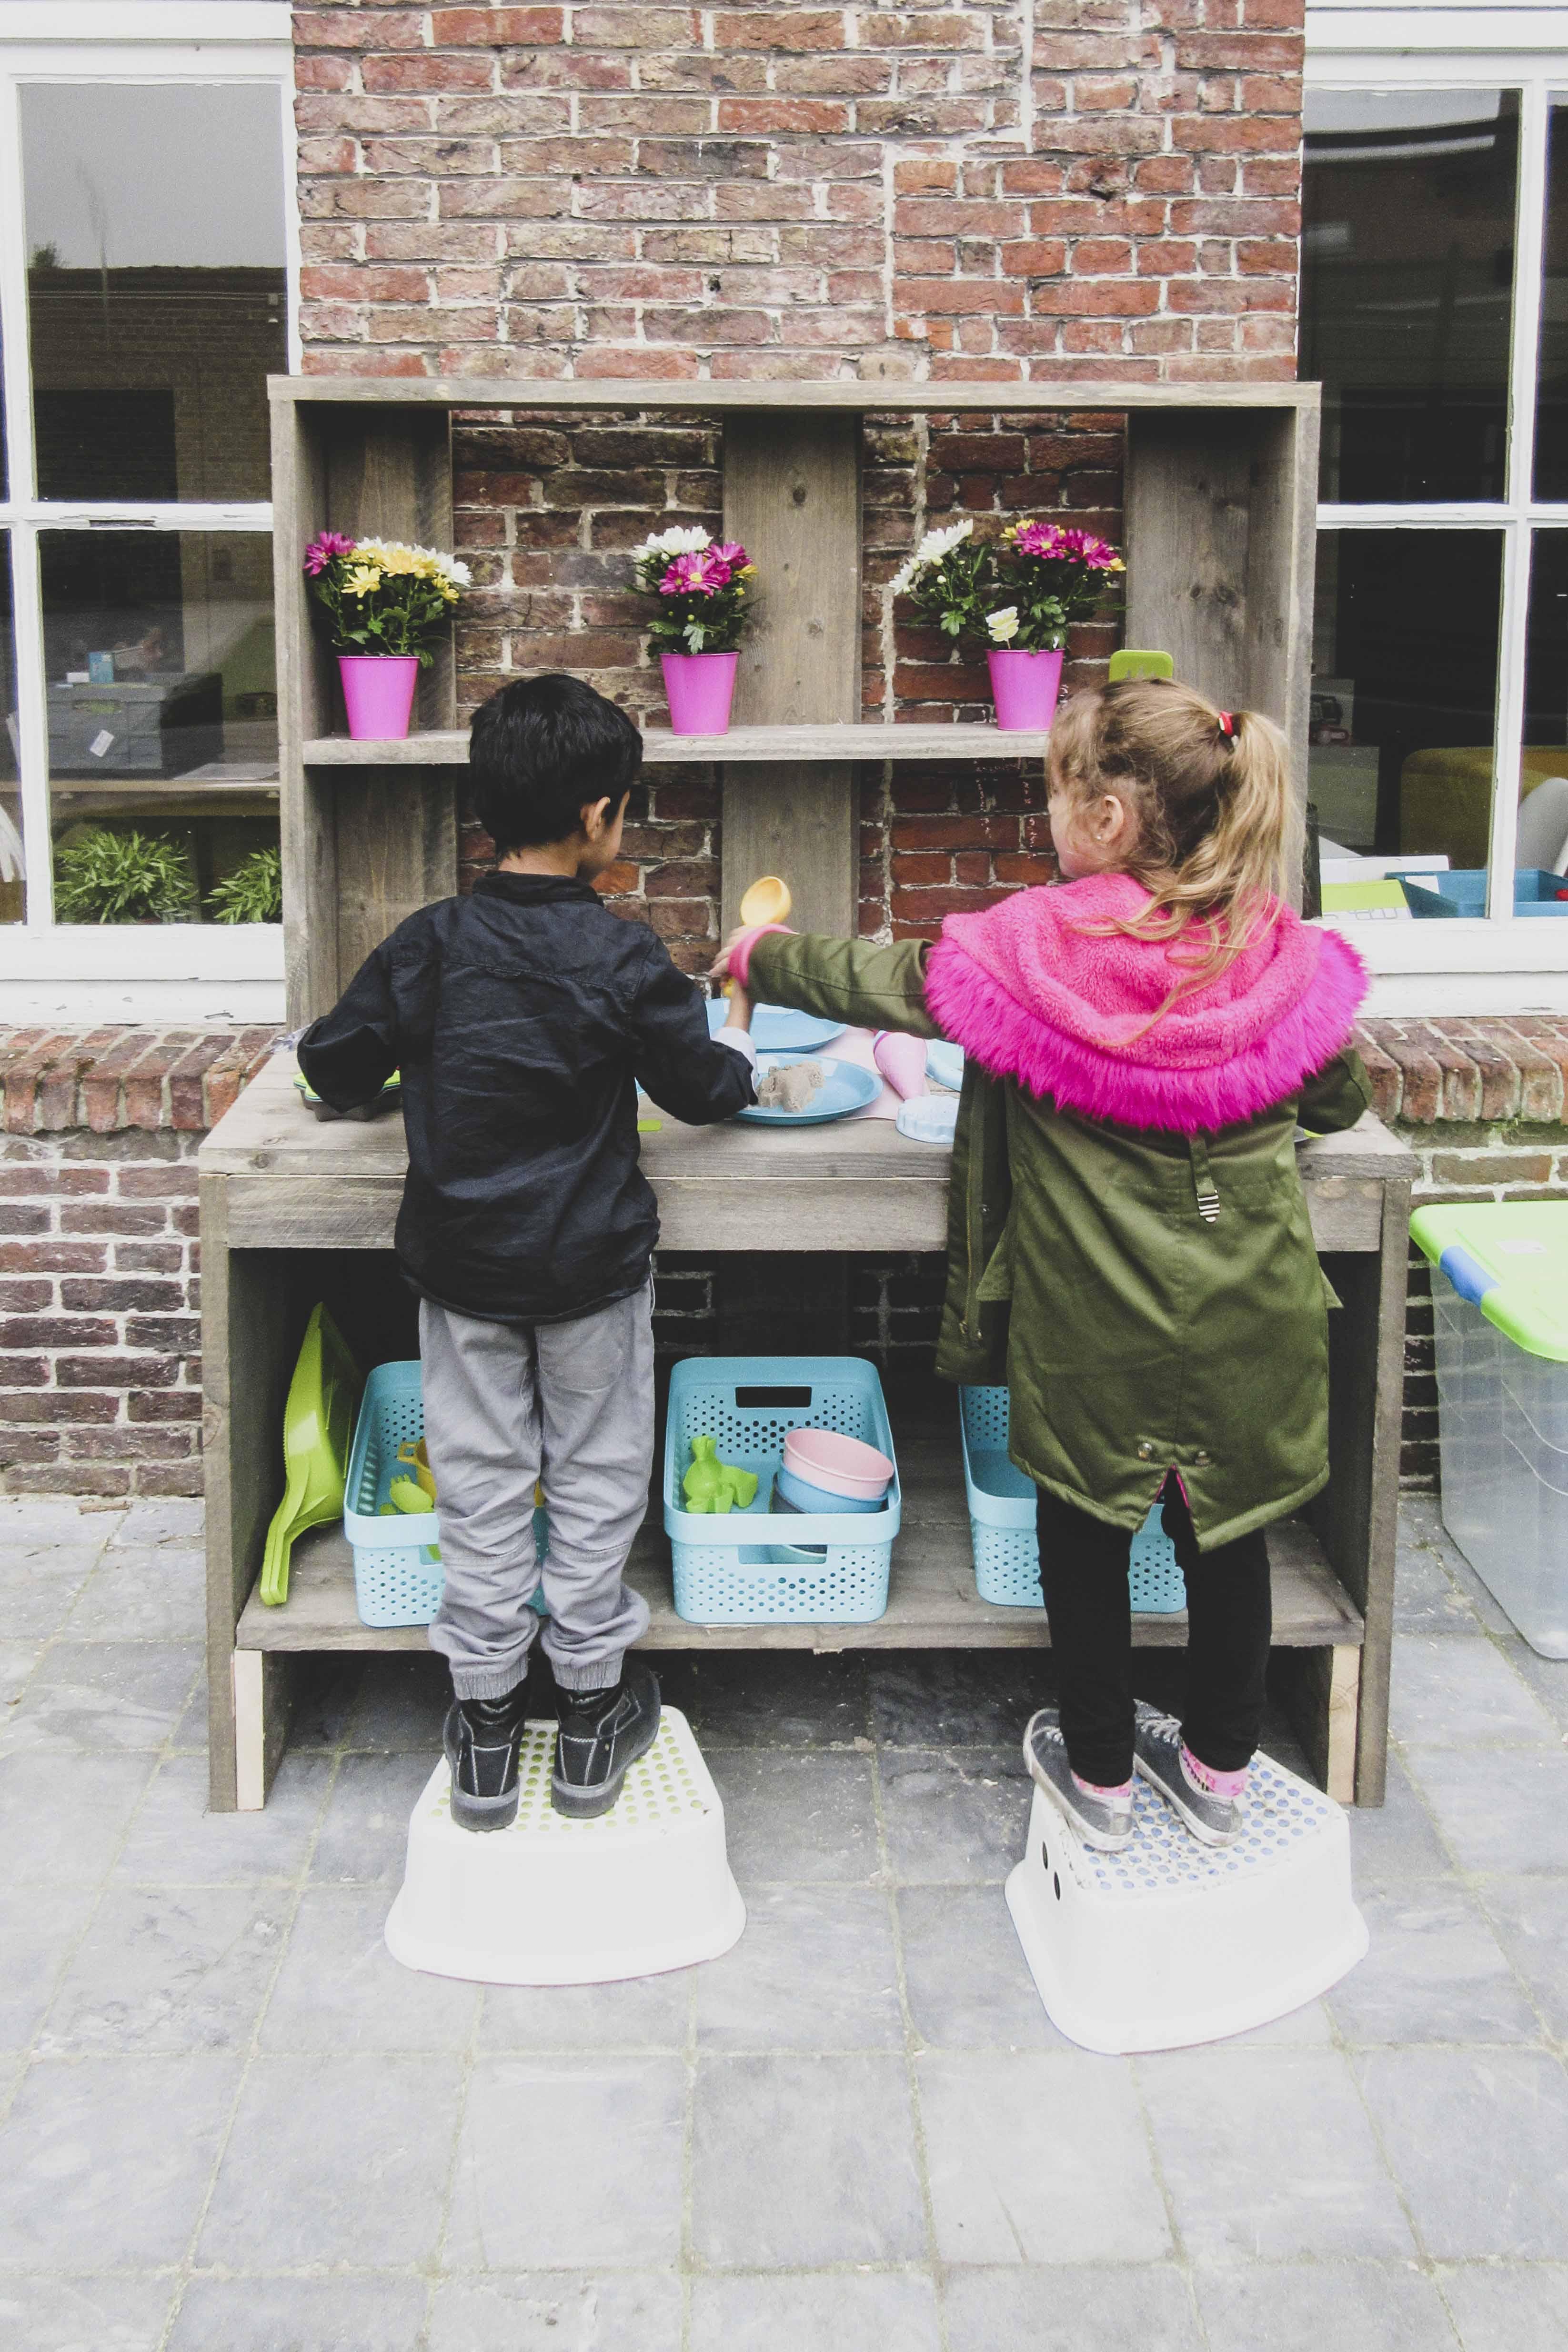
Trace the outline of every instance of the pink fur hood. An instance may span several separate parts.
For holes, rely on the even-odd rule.
[[[1081,1113],[1135,1128],[1207,1132],[1253,1118],[1288,1097],[1344,1047],[1369,981],[1360,957],[1337,932],[1310,927],[1284,907],[1218,977],[1194,989],[1146,1027],[1183,973],[1182,943],[1142,940],[1102,927],[1134,915],[1148,898],[1142,886],[1124,874],[1020,892],[984,912],[949,916],[927,962],[926,999],[935,1021],[987,1070]]]

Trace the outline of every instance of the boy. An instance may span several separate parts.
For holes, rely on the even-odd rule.
[[[429,1638],[450,1664],[455,1698],[444,1728],[455,1821],[470,1831],[503,1829],[515,1818],[529,1646],[540,1626],[532,1517],[535,1480],[542,1476],[549,1526],[543,1641],[561,1701],[552,1802],[572,1818],[595,1817],[614,1806],[628,1767],[654,1743],[660,1710],[656,1676],[624,1654],[648,1624],[647,1607],[621,1575],[647,1506],[654,1436],[651,1255],[658,1234],[656,1199],[637,1166],[637,1081],[671,1115],[690,1124],[726,1120],[754,1098],[749,1001],[737,989],[720,1040],[710,1038],[704,1000],[652,931],[610,914],[591,886],[617,858],[629,793],[641,767],[641,735],[624,712],[569,675],[547,675],[501,688],[473,717],[469,770],[472,801],[500,857],[472,893],[421,908],[373,953],[337,1006],[300,1040],[300,1069],[326,1102],[342,1110],[371,1100],[398,1068],[410,1164],[395,1238],[402,1271],[418,1294],[426,1444],[438,1491],[445,1594]]]

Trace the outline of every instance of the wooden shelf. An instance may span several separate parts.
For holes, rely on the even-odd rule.
[[[267,380],[270,399],[279,406],[480,409],[743,414],[797,412],[905,414],[1191,411],[1205,409],[1318,410],[1321,388],[1316,383],[1283,382],[1171,383],[1098,381],[1074,373],[1070,364],[1061,380],[983,383],[926,380],[687,380],[680,382],[579,378],[272,376]]]
[[[1005,731],[992,725],[826,725],[742,726],[717,736],[677,736],[665,730],[649,730],[643,735],[645,766],[658,766],[703,761],[783,764],[879,761],[999,761],[1045,757],[1049,731]],[[465,766],[469,754],[467,730],[420,732],[396,740],[369,741],[334,736],[308,739],[301,747],[306,768]]]
[[[882,1618],[865,1624],[769,1623],[707,1626],[690,1623],[674,1614],[668,1544],[657,1496],[633,1550],[627,1579],[648,1601],[652,1616],[646,1646],[655,1649],[806,1650],[1043,1647],[1049,1640],[1043,1612],[985,1604],[975,1592],[955,1414],[894,1423],[904,1496],[902,1531],[894,1543],[889,1609]],[[427,1649],[426,1627],[369,1628],[360,1622],[354,1601],[352,1552],[340,1527],[301,1537],[293,1553],[289,1601],[280,1609],[265,1608],[253,1591],[239,1621],[235,1643],[241,1651],[302,1652]],[[1291,1519],[1268,1531],[1273,1567],[1274,1643],[1290,1648],[1357,1648],[1363,1639],[1363,1624],[1308,1526]],[[1134,1619],[1134,1642],[1142,1647],[1182,1647],[1186,1640],[1187,1617],[1184,1612]]]

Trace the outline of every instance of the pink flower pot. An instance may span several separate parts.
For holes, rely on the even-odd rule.
[[[721,734],[728,732],[738,657],[737,652],[695,655],[661,655],[661,666],[673,732],[678,735]]]
[[[1005,731],[1049,730],[1058,703],[1064,655],[1061,650],[1017,650],[990,649],[987,656],[998,729]]]
[[[350,737],[354,740],[394,740],[407,737],[419,664],[416,656],[338,656]]]

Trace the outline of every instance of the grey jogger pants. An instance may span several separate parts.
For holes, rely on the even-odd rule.
[[[617,1680],[626,1647],[647,1628],[647,1605],[621,1580],[625,1561],[647,1506],[655,1419],[650,1279],[638,1293],[576,1321],[522,1327],[464,1317],[424,1299],[419,1312],[426,1438],[438,1496],[445,1593],[428,1638],[447,1660],[458,1698],[503,1696],[521,1680],[541,1618],[528,1604],[540,1581],[533,1532],[534,1482],[543,1479],[550,1546],[543,1564],[544,1648],[560,1689],[598,1689]]]

